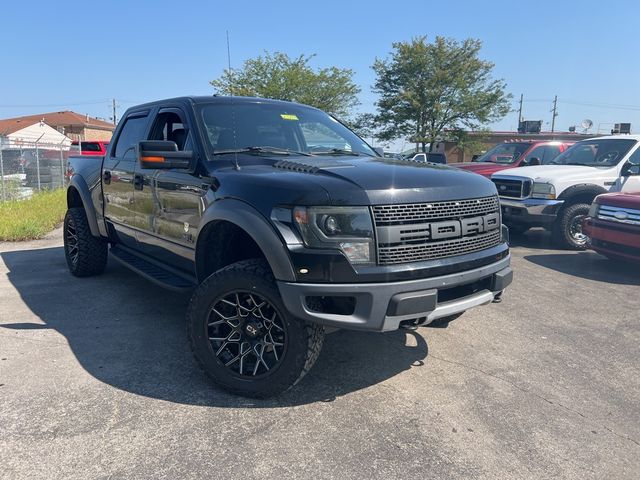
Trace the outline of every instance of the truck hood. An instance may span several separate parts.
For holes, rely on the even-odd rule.
[[[510,169],[506,172],[501,172],[497,173],[492,177],[500,177],[511,176],[526,177],[538,182],[555,184],[559,182],[563,183],[572,182],[578,183],[601,179],[609,173],[610,168],[605,168],[571,165],[541,165],[537,166],[522,167]]]
[[[251,184],[255,193],[268,188],[271,195],[276,194],[281,203],[305,205],[319,204],[342,205],[366,205],[411,203],[454,200],[489,196],[497,194],[494,184],[486,178],[460,169],[440,165],[375,157],[280,157],[274,158],[259,158],[259,162],[241,165],[241,171],[228,167],[210,173],[219,178],[221,191],[237,188]]]
[[[507,169],[511,169],[513,167],[511,165],[499,164],[491,162],[466,162],[462,163],[457,163],[452,164],[452,166],[476,173],[484,176],[488,178],[494,173]]]
[[[640,192],[626,193],[621,192],[619,193],[612,193],[600,195],[595,199],[596,203],[603,205],[607,205],[624,208],[636,209],[640,209]]]

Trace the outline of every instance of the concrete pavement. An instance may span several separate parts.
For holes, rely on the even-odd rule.
[[[548,249],[546,233],[537,230],[513,239],[514,282],[502,302],[470,311],[444,328],[422,328],[415,332],[367,334],[342,331],[327,336],[321,357],[311,373],[291,391],[274,400],[254,401],[231,396],[210,383],[192,359],[185,335],[184,314],[189,296],[166,292],[111,261],[104,276],[75,279],[67,272],[58,229],[44,240],[0,245],[0,479],[169,478],[504,478],[631,479],[640,476],[640,272],[638,267],[617,267],[593,252],[571,252]]]

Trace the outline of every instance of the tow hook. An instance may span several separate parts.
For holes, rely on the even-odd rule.
[[[495,296],[493,300],[492,299],[492,303],[501,303],[502,301],[502,297],[503,291],[502,291],[495,295]]]
[[[423,325],[427,321],[426,316],[421,318],[410,320],[406,320],[400,323],[400,328],[407,330],[413,331],[417,330],[419,326]]]

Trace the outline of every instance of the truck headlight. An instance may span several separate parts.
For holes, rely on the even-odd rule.
[[[532,192],[532,198],[552,199],[556,199],[556,194],[554,186],[552,184],[544,183],[538,183],[534,182]]]
[[[593,202],[590,207],[588,214],[589,217],[593,218],[597,218],[598,213],[599,209],[599,204],[595,202]]]
[[[293,219],[299,230],[306,246],[313,248],[335,248],[341,250],[353,264],[374,263],[374,243],[373,224],[368,207],[296,207],[293,211]]]

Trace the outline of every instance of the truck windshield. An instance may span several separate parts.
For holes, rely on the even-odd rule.
[[[525,151],[527,151],[531,144],[529,143],[504,143],[497,145],[475,160],[477,162],[488,162],[504,164],[511,164],[517,161]]]
[[[595,139],[593,140],[587,140],[576,143],[549,163],[556,165],[577,165],[599,167],[610,167],[616,165],[629,151],[636,144],[636,140],[630,139]]]
[[[312,155],[355,155],[378,156],[367,143],[339,122],[322,111],[294,104],[288,105],[284,104],[235,102],[231,100],[227,103],[214,103],[201,106],[201,114],[204,124],[210,149],[214,155],[242,151],[247,153],[292,152],[301,152]]]

